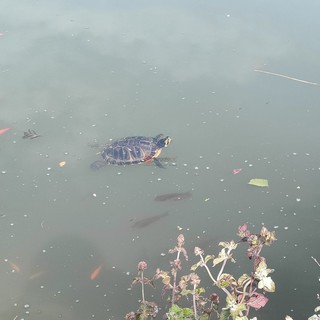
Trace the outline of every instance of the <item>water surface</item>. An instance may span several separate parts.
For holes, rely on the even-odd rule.
[[[207,249],[217,252],[216,245],[219,241],[234,238],[237,226],[246,222],[257,232],[263,224],[276,231],[278,242],[265,252],[278,288],[258,319],[283,319],[287,313],[296,319],[305,319],[317,304],[319,269],[310,257],[318,255],[319,233],[319,110],[320,86],[253,71],[259,69],[319,83],[319,43],[315,40],[320,29],[318,15],[320,6],[318,2],[234,1],[225,2],[189,1],[135,1],[28,1],[3,0],[0,13],[0,128],[13,128],[0,136],[0,229],[0,277],[3,290],[0,294],[0,314],[7,319],[120,319],[131,309],[135,310],[140,297],[138,288],[128,291],[139,260],[148,261],[151,274],[157,266],[167,267],[170,257],[165,253],[172,247],[179,232],[184,232],[192,256],[192,245],[204,244]],[[100,159],[99,151],[88,147],[88,143],[104,144],[113,139],[134,135],[154,136],[160,133],[171,136],[172,142],[160,156],[176,158],[175,165],[164,170],[152,165],[108,167],[97,172],[90,171],[90,163]],[[192,200],[161,203],[154,202],[156,195],[185,192],[192,192]],[[132,220],[169,211],[170,215],[143,228],[132,228]],[[246,185],[251,178],[269,179],[269,189],[257,188]],[[36,139],[21,139],[30,128],[42,136]],[[104,267],[93,282],[89,276],[100,264]],[[239,256],[239,265],[245,268],[249,264]],[[231,173],[236,167],[243,169],[237,176]]]

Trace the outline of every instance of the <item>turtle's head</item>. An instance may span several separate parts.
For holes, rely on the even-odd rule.
[[[157,145],[160,149],[161,148],[168,146],[171,143],[172,139],[168,136],[159,135],[155,138],[159,139],[157,141]]]

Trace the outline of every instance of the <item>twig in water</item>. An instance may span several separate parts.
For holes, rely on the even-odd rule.
[[[317,259],[312,256],[311,257],[318,266],[320,267],[320,264],[317,260]]]
[[[304,83],[314,85],[320,86],[320,84],[315,82],[311,82],[303,80],[296,78],[290,77],[282,74],[276,73],[271,72],[257,69],[254,69],[255,72],[258,72],[267,74],[276,76],[281,77],[295,81]]]

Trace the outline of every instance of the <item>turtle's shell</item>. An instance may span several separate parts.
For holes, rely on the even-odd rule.
[[[107,164],[122,165],[137,164],[142,162],[149,161],[156,158],[160,155],[162,148],[169,144],[171,140],[170,138],[160,134],[155,137],[136,136],[128,137],[116,140],[112,143],[104,147],[101,153],[102,157],[105,161],[96,161],[90,166],[94,169],[98,169]]]

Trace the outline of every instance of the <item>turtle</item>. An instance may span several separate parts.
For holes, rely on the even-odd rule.
[[[163,148],[170,144],[171,138],[162,134],[158,134],[156,137],[136,136],[132,136],[119,139],[116,140],[110,144],[104,146],[101,152],[103,160],[99,160],[92,163],[90,167],[94,170],[97,170],[109,164],[114,165],[122,165],[137,164],[145,162],[149,162],[154,161],[157,166],[161,168],[165,168],[164,167],[157,158],[160,154]]]

